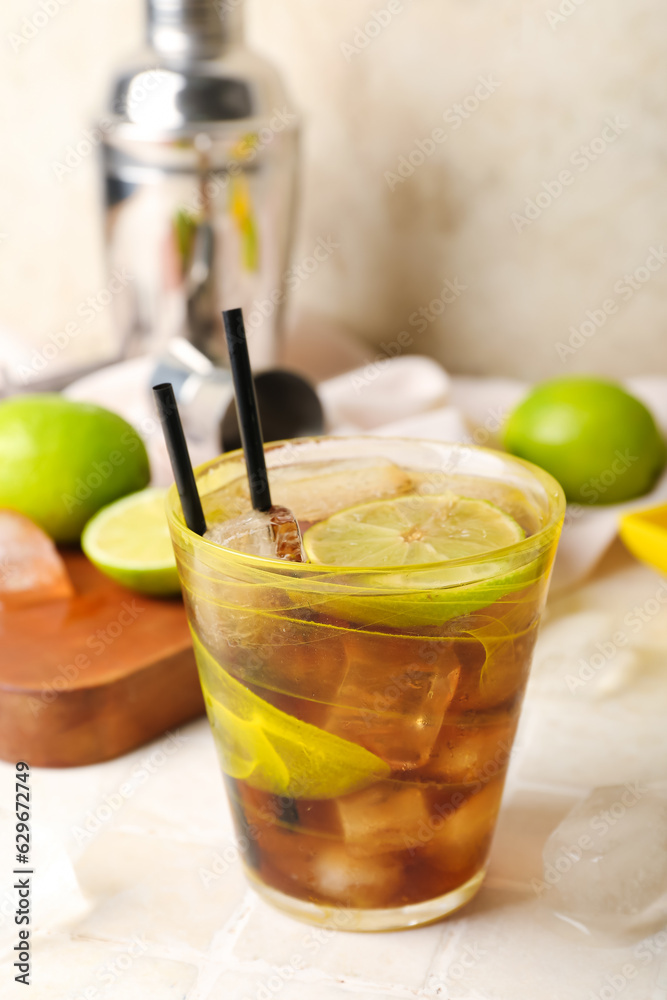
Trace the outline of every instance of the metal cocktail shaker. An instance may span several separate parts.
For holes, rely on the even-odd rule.
[[[243,46],[241,0],[147,0],[147,50],[140,59],[120,72],[113,86],[111,114],[105,122],[103,148],[106,195],[106,237],[109,268],[125,275],[124,289],[113,299],[120,354],[159,353],[174,336],[187,338],[215,364],[227,364],[220,310],[239,306],[244,309],[253,368],[262,369],[276,361],[284,301],[284,279],[291,241],[297,161],[298,124],[275,69]]]

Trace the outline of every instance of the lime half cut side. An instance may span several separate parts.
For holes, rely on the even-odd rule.
[[[130,495],[102,509],[86,524],[81,541],[84,553],[97,568],[120,584],[143,593],[158,596],[177,594],[180,590],[175,560],[169,532],[165,506],[166,489],[151,488]]]
[[[463,497],[450,492],[441,495],[409,496],[363,504],[345,509],[311,527],[302,538],[310,561],[332,566],[381,568],[420,565],[480,555],[515,544],[525,538],[525,532],[513,518],[490,501]]]
[[[254,788],[277,795],[297,798],[328,799],[357,791],[389,775],[391,769],[387,763],[362,747],[287,714],[258,696],[224,670],[205,648],[193,631],[194,650],[203,678],[211,678],[215,691],[206,690],[205,697],[210,722],[215,736],[223,770],[232,777],[244,780]]]

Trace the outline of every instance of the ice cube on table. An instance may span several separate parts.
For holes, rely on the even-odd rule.
[[[252,511],[226,521],[211,525],[205,533],[204,538],[226,548],[239,552],[267,558],[278,558],[298,562],[306,562],[299,526],[291,511],[284,507],[272,506],[268,512]]]
[[[2,509],[0,513],[0,607],[15,608],[71,597],[73,593],[73,588],[64,564],[50,538],[27,517],[14,510]]]
[[[596,788],[583,802],[576,805],[549,837],[543,851],[544,869],[541,899],[553,914],[586,936],[630,937],[646,933],[663,922],[667,914],[667,795],[647,789],[639,783]]]

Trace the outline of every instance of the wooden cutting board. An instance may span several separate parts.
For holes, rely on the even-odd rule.
[[[184,608],[180,599],[151,599],[126,589],[105,578],[80,552],[61,552],[76,591],[73,598],[0,613],[0,758],[13,762],[24,760],[35,766],[69,766],[90,764],[114,758],[203,713],[204,707]]]

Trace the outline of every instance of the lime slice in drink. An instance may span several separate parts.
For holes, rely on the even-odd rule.
[[[310,528],[302,539],[310,561],[332,566],[383,568],[420,565],[478,555],[514,544],[524,538],[525,532],[514,519],[489,501],[466,498],[450,492],[432,496],[408,496],[363,504],[345,509]]]
[[[86,524],[81,541],[83,551],[95,566],[118,583],[146,594],[164,596],[178,593],[180,588],[165,510],[165,489],[150,488],[130,495],[102,509]]]
[[[450,583],[442,564],[463,556],[480,556],[520,542],[525,536],[523,529],[512,517],[490,501],[464,497],[448,492],[436,495],[408,496],[360,505],[343,510],[305,532],[303,541],[308,557],[313,561],[336,566],[369,568],[369,580],[358,579],[359,593],[326,594],[317,606],[319,611],[372,629],[388,625],[395,628],[440,627],[449,620],[470,614],[516,592],[529,588],[544,580],[552,556],[547,551],[521,565],[508,555],[505,567],[496,564],[494,576],[477,581],[471,568],[471,582],[466,583],[466,570],[453,570]],[[396,567],[385,593],[373,593],[373,568],[385,569]]]
[[[269,704],[222,669],[193,632],[194,649],[202,676],[214,678],[215,694],[205,691],[207,710],[225,773],[245,781],[253,787],[276,795],[316,799],[332,798],[359,790],[391,773],[389,765],[362,747],[293,717]]]

